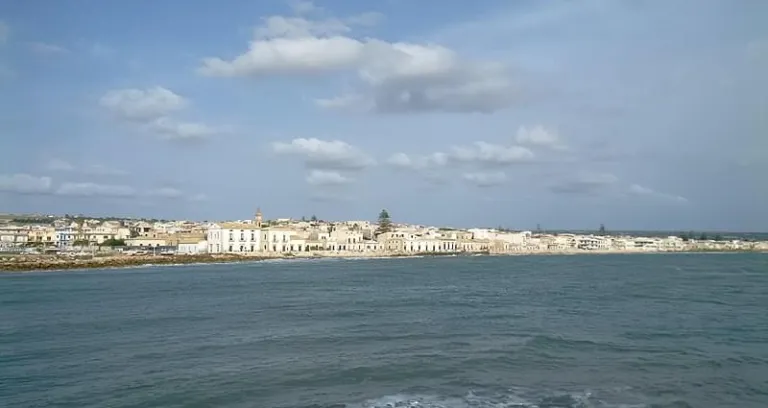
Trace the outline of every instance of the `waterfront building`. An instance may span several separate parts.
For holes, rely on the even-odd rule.
[[[56,239],[56,246],[59,248],[67,248],[71,247],[74,243],[77,235],[76,229],[70,225],[65,227],[55,229]]]
[[[266,238],[262,241],[262,230],[263,216],[260,209],[257,209],[253,222],[229,222],[212,224],[209,228],[206,234],[206,239],[209,253],[250,253],[266,251],[269,244]]]

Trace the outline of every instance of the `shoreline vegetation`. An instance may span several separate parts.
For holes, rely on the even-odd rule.
[[[192,255],[174,254],[152,255],[110,255],[106,256],[90,255],[30,255],[24,254],[0,255],[0,272],[8,273],[100,269],[127,268],[145,266],[241,263],[272,260],[309,259],[366,259],[471,256],[528,256],[624,254],[713,253],[765,253],[765,251],[753,249],[697,249],[656,251],[640,250],[612,250],[576,250],[528,251],[511,253],[473,252],[442,252],[396,253],[385,254],[377,253],[324,253],[320,252],[293,254],[294,253],[259,255],[221,254],[200,254]]]

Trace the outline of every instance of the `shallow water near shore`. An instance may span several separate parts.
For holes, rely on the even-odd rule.
[[[367,259],[326,259],[141,268],[0,275],[0,407],[278,407],[282,408],[337,407],[514,407],[565,408],[588,407],[767,407],[768,395],[768,254],[668,254]]]

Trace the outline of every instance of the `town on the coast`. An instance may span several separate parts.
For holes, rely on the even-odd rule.
[[[768,241],[724,238],[720,236],[694,235],[693,233],[651,237],[607,233],[603,227],[592,233],[551,233],[539,231],[513,231],[500,228],[473,228],[463,229],[407,224],[393,222],[385,209],[381,211],[376,221],[325,221],[314,217],[265,219],[258,209],[251,219],[221,222],[209,222],[91,218],[80,216],[6,216],[0,219],[0,254],[6,254],[2,266],[12,270],[13,263],[28,261],[36,256],[54,257],[59,265],[69,257],[110,259],[132,257],[145,260],[147,256],[182,257],[207,256],[212,259],[311,257],[373,257],[464,254],[548,254],[710,251],[768,251]]]

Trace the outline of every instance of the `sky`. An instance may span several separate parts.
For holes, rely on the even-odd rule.
[[[82,0],[52,2],[11,0],[0,3],[0,212],[72,213],[205,220],[246,219],[260,206],[267,219],[316,215],[322,219],[374,220],[384,207],[396,222],[449,226],[563,229],[606,229],[768,231],[768,2],[756,0],[512,0],[437,1],[268,0],[99,2]]]

